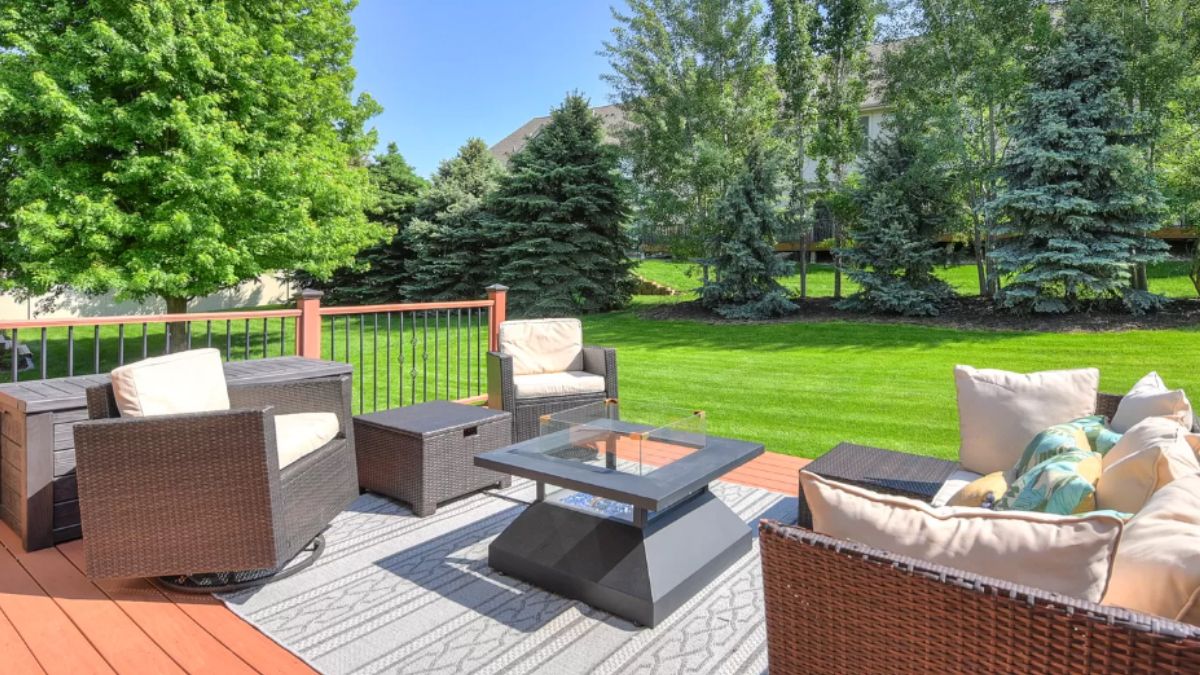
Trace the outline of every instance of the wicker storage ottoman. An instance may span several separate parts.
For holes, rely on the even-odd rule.
[[[418,517],[434,514],[438,503],[492,486],[509,487],[511,480],[510,476],[474,467],[474,455],[503,447],[511,443],[511,413],[444,401],[426,403],[358,416],[354,420],[359,481],[362,488],[407,502]]]

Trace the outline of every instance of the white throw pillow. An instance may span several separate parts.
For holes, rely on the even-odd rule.
[[[1103,600],[1104,604],[1115,605],[1193,624],[1200,625],[1200,475],[1191,475],[1177,480],[1156,493],[1138,514],[1126,524],[1118,549],[1108,590]]]
[[[1070,516],[964,507],[933,507],[916,500],[882,494],[824,479],[808,472],[800,472],[804,495],[813,515],[813,530],[819,533],[961,570],[1097,602],[1104,596],[1123,524],[1122,519],[1104,513]]]
[[[231,409],[227,386],[219,350],[210,348],[186,351],[147,359],[120,367],[112,371],[111,379],[118,410],[123,417],[139,417],[223,410]]]
[[[1100,375],[1096,368],[1020,374],[1006,371],[957,366],[954,372],[957,394],[961,443],[960,450],[960,464],[967,470],[984,475],[1013,468],[1030,442],[1037,434],[1054,425],[1094,414]]]
[[[1097,508],[1137,514],[1156,492],[1177,479],[1200,472],[1200,463],[1196,456],[1197,438],[1174,421],[1163,417],[1151,417],[1140,422],[1127,431],[1103,458],[1102,472],[1096,487]]]
[[[523,375],[583,370],[582,327],[579,319],[540,319],[536,320],[508,321],[501,323],[498,336],[498,348],[501,353],[512,356],[513,375]]]
[[[1157,372],[1150,372],[1135,384],[1131,390],[1123,397],[1109,426],[1113,431],[1124,433],[1141,421],[1149,417],[1164,417],[1175,421],[1183,427],[1190,430],[1193,424],[1193,410],[1184,390],[1169,390]]]

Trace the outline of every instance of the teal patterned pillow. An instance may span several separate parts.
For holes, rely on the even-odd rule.
[[[1036,435],[1032,441],[1028,444],[1019,460],[1007,476],[1010,484],[1036,466],[1058,455],[1074,450],[1090,450],[1090,445],[1085,430],[1073,423],[1066,423],[1052,426]]]
[[[1112,431],[1107,427],[1108,419],[1102,415],[1096,415],[1073,420],[1067,424],[1076,427],[1082,430],[1086,436],[1090,449],[1103,455],[1107,454],[1121,437],[1119,433]]]
[[[1085,513],[1096,509],[1095,486],[1101,472],[1103,458],[1099,453],[1077,448],[1052,456],[1031,468],[1016,479],[1002,497],[995,503],[994,510],[1008,510],[1031,511],[1063,515]]]

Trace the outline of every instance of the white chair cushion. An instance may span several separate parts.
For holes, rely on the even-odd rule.
[[[1109,426],[1113,431],[1123,434],[1146,418],[1155,416],[1168,418],[1177,422],[1186,429],[1191,429],[1193,422],[1193,410],[1185,392],[1181,389],[1169,390],[1157,372],[1151,372],[1138,381],[1133,387],[1121,400]]]
[[[1123,526],[1121,518],[1100,512],[1078,516],[960,507],[934,508],[917,500],[877,493],[852,485],[842,484],[802,471],[800,475],[803,492],[813,515],[813,530],[819,533],[957,569],[1097,602],[1104,596]]]
[[[576,371],[536,374],[513,376],[515,395],[520,399],[593,393],[603,393],[606,389],[606,382],[603,376]]]
[[[274,417],[280,470],[323,446],[337,436],[339,429],[338,418],[334,413],[316,412],[279,415]]]
[[[139,417],[226,410],[231,409],[227,386],[219,352],[215,349],[197,349],[147,359],[120,367],[112,371],[111,379],[118,410],[123,417]]]
[[[1054,425],[1094,414],[1099,381],[1099,371],[1093,368],[1020,374],[1006,371],[977,369],[967,366],[956,366],[954,373],[956,386],[961,441],[960,462],[963,468],[984,475],[1013,468],[1030,442],[1037,434]]]
[[[507,321],[502,323],[499,329],[498,342],[500,352],[512,357],[513,375],[525,375],[583,370],[582,335],[581,322],[577,319],[539,319],[537,320]]]
[[[930,505],[936,507],[944,506],[959,492],[970,483],[982,477],[982,475],[977,473],[965,470],[960,468],[949,476],[935,495],[930,502]]]

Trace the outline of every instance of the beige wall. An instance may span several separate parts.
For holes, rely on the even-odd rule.
[[[884,131],[888,113],[886,109],[876,108],[877,109],[864,110],[861,115],[867,117],[868,131],[868,139],[873,140],[878,139]],[[806,159],[804,169],[804,177],[807,182],[815,182],[817,178],[816,173],[817,163],[811,159]],[[857,161],[854,166],[857,167]]]
[[[23,301],[11,295],[0,295],[0,320],[19,320],[41,318],[67,318],[124,315],[159,314],[166,312],[162,299],[149,299],[144,302],[116,302],[111,294],[92,297],[76,293],[67,292],[58,298],[50,311],[41,310],[41,297]],[[189,306],[189,311],[208,311],[239,308],[251,308],[263,305],[286,303],[292,299],[294,292],[290,284],[281,280],[274,275],[265,275],[258,279],[204,298],[194,300]]]

